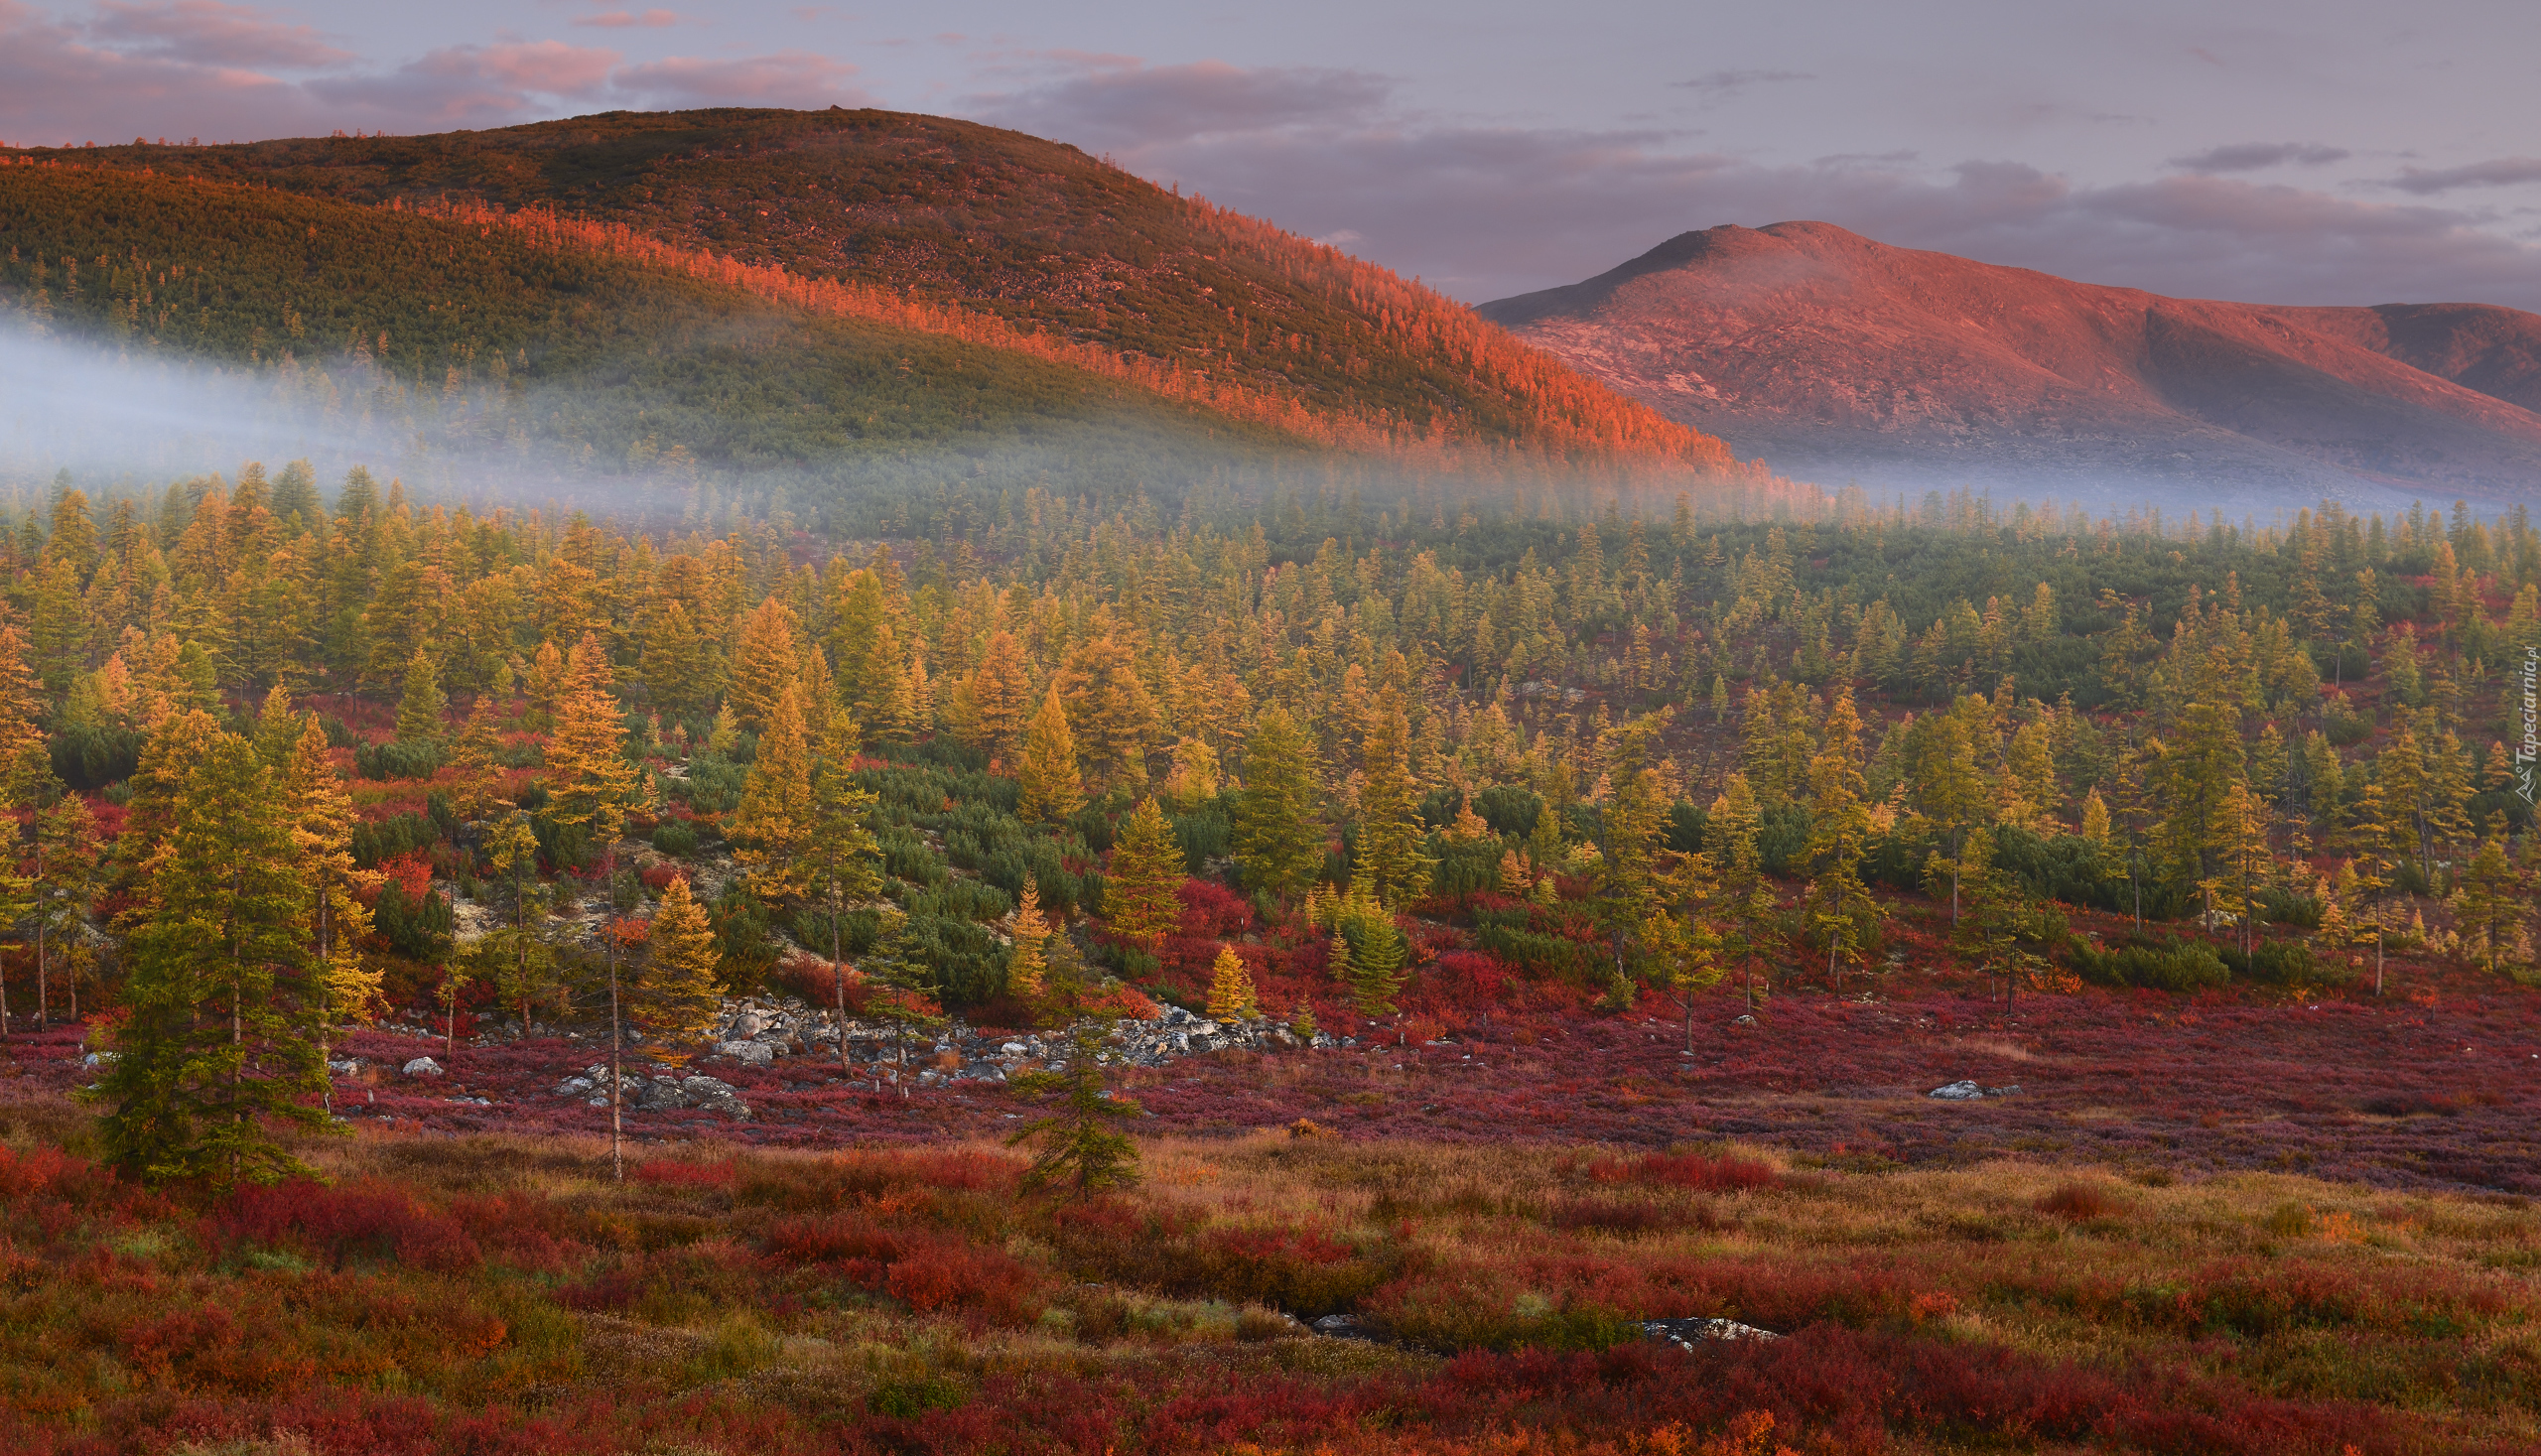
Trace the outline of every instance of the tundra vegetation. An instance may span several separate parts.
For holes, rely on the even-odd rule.
[[[296,463],[136,493],[64,479],[0,531],[0,763],[18,835],[5,965],[8,1443],[21,1450],[1189,1450],[2526,1449],[2536,1429],[2533,833],[2515,762],[2526,656],[2541,645],[2541,538],[2527,520],[2308,511],[2278,526],[2103,520],[1958,498],[1752,521],[1694,498],[1379,499],[1333,487],[1182,512],[1024,488],[907,537],[829,543],[761,521],[725,534],[442,502]],[[549,1094],[616,1035],[630,1064],[690,1061],[727,993],[1050,1037],[1069,1053],[1041,1074],[881,1097],[810,1054],[727,1074],[757,1111],[746,1125]],[[1331,1039],[1133,1068],[1106,1059],[1103,1027],[1160,1000]],[[1644,1340],[1639,1320],[1728,1316],[1786,1336],[1683,1350]],[[2021,1092],[1953,1108],[1921,1095],[1959,1076]],[[1376,1340],[1309,1335],[1297,1322],[1339,1312]],[[394,1072],[423,1049],[446,1059],[439,1084]]]

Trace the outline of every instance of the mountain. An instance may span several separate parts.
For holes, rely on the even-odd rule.
[[[1595,279],[1483,305],[1481,316],[1785,474],[1907,491],[1965,484],[2119,508],[2139,500],[2264,512],[2332,497],[2379,507],[2428,494],[2500,506],[2541,492],[2541,316],[2467,304],[2296,309],[2171,298],[1878,243],[1829,224],[1804,221],[1689,231]]]
[[[1305,445],[1360,450],[1512,453],[1547,461],[1624,461],[1719,474],[1735,467],[1724,448],[1479,322],[1465,308],[1385,271],[1257,221],[1164,191],[1062,144],[957,120],[836,108],[821,112],[746,110],[606,114],[491,131],[409,137],[307,138],[240,145],[80,148],[70,165],[244,187],[371,209],[418,210],[485,232],[529,230],[552,244],[736,286],[791,308],[893,325],[1022,354],[1250,423]],[[62,152],[18,152],[0,160],[62,163]]]

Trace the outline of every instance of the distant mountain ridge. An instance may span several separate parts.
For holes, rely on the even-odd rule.
[[[1485,304],[1477,312],[1583,370],[1791,476],[1900,490],[1968,484],[2117,507],[2143,497],[2244,510],[2299,505],[2326,495],[2375,505],[2434,495],[2497,506],[2541,497],[2541,316],[2469,303],[2303,309],[2179,299],[1882,244],[1823,222],[1690,231],[1586,282]]]

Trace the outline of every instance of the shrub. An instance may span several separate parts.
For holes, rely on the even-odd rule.
[[[693,825],[677,820],[668,820],[656,826],[650,837],[651,845],[662,854],[682,859],[693,858],[700,848],[700,837]]]
[[[2105,986],[2187,992],[2223,986],[2230,980],[2230,971],[2212,949],[2203,944],[2173,940],[2159,944],[2146,940],[2133,940],[2115,949],[2097,952],[2077,940],[2071,943],[2073,970],[2085,980]]]
[[[1781,1178],[1776,1168],[1762,1160],[1730,1154],[1713,1155],[1697,1152],[1674,1154],[1651,1154],[1628,1160],[1602,1160],[1588,1167],[1589,1177],[1603,1183],[1625,1182],[1707,1191],[1735,1191],[1774,1186]]]
[[[1522,839],[1532,834],[1541,811],[1541,799],[1532,791],[1518,786],[1500,785],[1483,790],[1473,797],[1474,810],[1498,836]]]
[[[2040,1212],[2073,1224],[2114,1217],[2123,1210],[2123,1206],[2109,1189],[2097,1183],[2075,1181],[2065,1183],[2038,1199],[2033,1206]]]
[[[295,1250],[336,1268],[355,1262],[394,1263],[453,1273],[472,1268],[481,1258],[475,1241],[453,1219],[418,1205],[400,1189],[367,1183],[339,1186],[297,1181],[269,1187],[249,1186],[236,1191],[214,1222],[218,1237],[232,1247],[249,1242]]]
[[[389,742],[361,744],[355,748],[355,777],[370,780],[397,780],[429,778],[447,760],[443,748],[433,742]]]
[[[376,868],[383,860],[427,848],[441,841],[440,831],[428,814],[408,812],[387,820],[354,826],[350,839],[350,848],[357,865],[363,868]]]
[[[2272,986],[2315,986],[2344,984],[2356,976],[2354,969],[2338,962],[2320,962],[2307,942],[2289,941],[2261,941],[2252,953],[2244,954],[2234,948],[2219,948],[2215,955],[2234,977]]]

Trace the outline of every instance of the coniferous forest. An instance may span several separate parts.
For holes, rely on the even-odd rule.
[[[422,467],[289,462],[0,478],[0,791],[16,846],[0,866],[0,1425],[8,1449],[53,1452],[1399,1452],[2498,1451],[2541,1443],[2541,963],[2531,686],[2541,653],[2541,539],[2526,511],[2301,509],[2245,522],[1796,486],[1519,347],[1410,284],[1027,138],[881,114],[691,113],[345,146],[135,149],[0,167],[10,327],[225,372]],[[880,208],[897,220],[861,254],[823,231]]]

